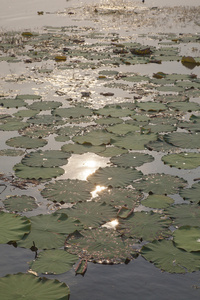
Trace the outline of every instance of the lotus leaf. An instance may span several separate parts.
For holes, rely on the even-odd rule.
[[[156,240],[144,246],[141,251],[142,256],[147,260],[153,263],[157,267],[164,271],[171,273],[182,273],[198,271],[200,268],[200,257],[199,253],[189,253],[175,247],[173,242],[169,240],[164,240],[158,241]]]
[[[133,253],[134,251],[129,245],[127,241],[123,241],[119,233],[115,231],[102,228],[96,228],[98,229],[86,230],[81,232],[81,234],[74,234],[68,238],[66,246],[68,251],[73,254],[78,254],[82,258],[91,261],[99,263],[105,263],[109,264],[114,263],[120,263],[124,262],[128,259],[131,260],[131,252]]]
[[[22,109],[24,110],[20,110],[12,115],[14,115],[14,116],[18,118],[18,117],[21,118],[29,118],[34,116],[38,114],[39,112],[39,111],[28,109]]]
[[[121,226],[121,230],[126,236],[147,241],[152,241],[155,239],[160,239],[171,236],[171,231],[167,228],[171,225],[171,220],[162,217],[164,216],[162,215],[151,212],[147,212],[141,211],[143,212],[136,212],[123,221],[122,225]]]
[[[184,112],[199,111],[200,109],[200,105],[196,104],[198,103],[190,102],[175,102],[173,103],[167,104],[168,107],[175,110]]]
[[[111,143],[111,139],[113,138],[113,135],[104,130],[94,130],[81,136],[77,136],[73,137],[73,141],[78,143],[81,144],[86,144],[88,143],[93,145],[94,146],[106,145]]]
[[[131,82],[136,82],[149,81],[150,78],[146,76],[143,76],[137,75],[136,74],[132,76],[128,76],[122,77],[123,80]],[[146,60],[144,60],[144,63],[146,63]]]
[[[29,124],[25,122],[17,121],[8,121],[5,123],[0,125],[0,130],[7,131],[14,131],[22,129],[29,126]]]
[[[42,180],[46,179],[46,180],[63,175],[64,173],[64,169],[57,167],[49,167],[51,168],[44,167],[46,168],[40,167],[30,167],[25,165],[21,163],[14,165],[13,169],[15,172],[16,176],[26,179],[33,179]]]
[[[200,122],[198,121],[194,122],[180,122],[178,125],[180,128],[185,129],[189,131],[193,131],[198,132],[200,131]]]
[[[151,125],[147,125],[143,127],[146,130],[148,130],[153,133],[169,132],[172,132],[176,130],[177,129],[174,125],[166,124],[159,124],[153,125],[149,124]]]
[[[110,157],[123,154],[123,153],[127,153],[129,151],[126,149],[124,149],[112,146],[110,147],[111,146],[107,146],[105,150],[99,153],[96,153],[100,156],[106,157]]]
[[[24,248],[31,248],[34,242],[36,249],[49,249],[60,248],[64,246],[66,235],[72,233],[77,230],[81,230],[83,228],[79,221],[73,218],[73,219],[69,217],[65,214],[57,214],[53,213],[48,215],[39,215],[31,217],[29,219],[31,223],[31,229],[30,233],[26,235],[19,241],[17,243],[18,246]]]
[[[112,206],[105,204],[107,203],[87,202],[81,202],[83,203],[78,203],[74,206],[72,208],[66,209],[62,209],[56,212],[59,213],[65,213],[70,217],[78,219],[84,226],[86,228],[93,228],[98,227],[103,224],[116,218],[117,214],[117,210],[115,210]]]
[[[70,140],[70,137],[66,136],[63,136],[59,135],[54,138],[56,140],[54,141],[61,142],[66,142]]]
[[[135,133],[133,134],[128,134],[123,137],[115,137],[114,140],[113,144],[119,147],[120,147],[132,150],[144,150],[146,146],[144,146],[150,142],[150,141],[154,141],[157,140],[157,135],[152,133],[145,134]]]
[[[181,198],[182,196],[184,200],[189,200],[190,202],[199,204],[200,202],[200,182],[197,183],[192,185],[192,187],[190,188],[185,189],[180,191]]]
[[[153,150],[158,152],[162,151],[160,152],[176,151],[177,151],[178,148],[164,141],[162,137],[160,136],[157,141],[151,141],[147,144],[146,145],[147,149],[151,150],[151,151]]]
[[[87,180],[95,185],[105,186],[118,187],[124,187],[130,185],[135,180],[141,178],[142,174],[141,172],[131,168],[113,167],[107,167],[103,168],[99,168],[94,174],[87,176]]]
[[[118,106],[111,106],[107,105],[109,106],[104,106],[104,107],[99,109],[99,110],[94,111],[95,114],[100,115],[106,116],[109,117],[120,118],[130,116],[134,113],[132,112],[128,109],[122,109],[121,106],[117,105]]]
[[[138,131],[141,129],[139,128],[141,127],[130,124],[118,124],[116,125],[110,126],[106,128],[107,131],[118,135],[124,135],[131,132]]]
[[[37,203],[36,202],[34,197],[25,195],[20,195],[22,196],[10,196],[6,198],[3,202],[5,209],[11,212],[16,211],[22,212],[25,211],[29,211],[33,210],[33,209],[38,207]]]
[[[37,277],[31,274],[17,273],[19,274],[9,274],[4,277],[0,278],[0,291],[2,299],[7,300],[16,299],[33,300],[37,299],[38,300],[53,300],[57,299],[68,300],[70,293],[69,287],[64,283],[54,279],[55,280],[48,279],[44,277],[43,278]]]
[[[23,99],[19,99],[15,98],[16,99],[0,99],[0,106],[7,108],[14,108],[23,107],[21,106],[25,107],[27,104]]]
[[[173,224],[176,226],[183,226],[187,225],[192,226],[199,226],[200,224],[199,220],[200,218],[200,206],[195,204],[191,205],[185,204],[178,204],[180,205],[175,205],[165,210],[165,212],[169,217],[173,219]]]
[[[65,118],[71,118],[78,117],[78,118],[86,116],[90,116],[94,113],[93,112],[91,109],[79,106],[75,107],[65,108],[58,108],[53,111],[53,115],[55,116],[59,116]]]
[[[83,277],[87,269],[87,260],[81,259],[78,265],[75,270],[76,275],[79,274],[83,275]]]
[[[124,206],[132,209],[134,207],[139,204],[142,197],[141,193],[133,189],[125,189],[117,188],[113,188],[111,189],[106,189],[105,191],[101,191],[101,192],[98,196],[97,200],[111,205],[117,207],[122,207]]]
[[[75,203],[79,201],[85,201],[90,199],[91,197],[91,192],[94,188],[94,185],[91,184],[85,181],[79,180],[72,180],[69,179],[65,180],[58,180],[54,183],[50,183],[44,186],[46,187],[41,191],[42,196],[46,198],[51,201],[70,203]]]
[[[27,122],[31,124],[44,125],[54,125],[54,124],[58,125],[62,125],[63,123],[63,122],[62,118],[58,116],[47,115],[43,114],[45,115],[37,115],[34,117],[29,118],[27,121]]]
[[[0,243],[3,244],[10,242],[17,241],[21,239],[25,234],[29,233],[31,226],[30,222],[26,217],[22,217],[18,215],[9,213],[6,213],[1,211],[0,214],[0,233],[1,231],[0,239]]]
[[[63,136],[72,136],[78,133],[79,131],[80,133],[81,127],[79,126],[66,126],[68,127],[63,127],[59,128],[56,132],[56,134]]]
[[[37,260],[35,260],[29,264],[31,269],[36,272],[38,273],[49,274],[61,274],[66,272],[69,271],[78,260],[78,256],[76,255],[71,254],[66,251],[57,249],[54,250],[47,250],[40,252],[36,259]]]
[[[97,119],[94,121],[98,124],[103,125],[110,125],[119,124],[123,123],[123,120],[119,118],[109,117],[103,117],[98,119]]]
[[[30,109],[40,111],[51,110],[56,108],[62,105],[62,103],[61,102],[49,101],[36,101],[38,102],[34,102],[30,105],[29,106]]]
[[[198,167],[199,165],[200,167],[200,153],[191,153],[181,152],[183,153],[169,154],[162,157],[162,161],[166,164],[170,165],[171,167],[175,167],[181,169],[193,169]]]
[[[181,94],[177,95],[159,95],[155,97],[155,101],[157,101],[163,103],[178,102],[176,101],[180,102],[187,101],[189,100],[189,97]]]
[[[47,143],[47,141],[43,139],[40,139],[23,136],[17,136],[19,137],[10,138],[10,139],[6,141],[6,144],[11,147],[21,148],[32,149],[42,147],[46,145]]]
[[[144,110],[150,112],[158,112],[163,111],[167,109],[166,105],[162,103],[157,103],[149,101],[150,102],[143,102],[137,103],[137,107],[142,110]]]
[[[85,144],[81,145],[76,143],[74,144],[66,144],[61,147],[61,150],[64,152],[68,152],[76,154],[83,154],[88,152],[95,153],[100,153],[106,149],[105,146],[106,145],[94,146],[90,144]]]
[[[68,161],[66,160],[72,155],[69,153],[65,153],[59,150],[45,150],[47,151],[43,151],[31,152],[27,154],[26,155],[22,160],[21,163],[27,166],[34,167],[43,167],[47,168],[60,166],[65,165],[66,165]]]
[[[151,155],[143,153],[137,152],[132,152],[124,154],[123,154],[119,156],[112,157],[110,160],[112,163],[117,165],[121,167],[127,167],[125,168],[132,167],[138,167],[146,163],[152,162],[154,159]]]
[[[19,131],[20,134],[23,135],[34,138],[49,137],[49,135],[53,133],[54,131],[52,126],[40,125],[31,125],[31,126],[26,128],[23,130]]]
[[[178,86],[172,85],[163,85],[165,86],[160,86],[156,87],[157,90],[163,92],[179,92],[177,93],[182,92],[184,91],[184,88]]]
[[[173,236],[176,247],[183,249],[189,252],[193,252],[200,251],[200,227],[184,226],[183,226],[178,229],[174,231]]]
[[[191,149],[200,148],[200,133],[190,134],[191,133],[177,132],[172,132],[174,133],[170,133],[164,136],[165,141],[175,146],[187,149],[193,148]]]
[[[146,176],[139,181],[134,183],[134,187],[139,190],[148,193],[152,194],[151,193],[159,195],[171,194],[175,194],[176,193],[182,188],[186,186],[186,181],[182,178],[177,177],[179,176],[175,176],[164,174],[158,174],[154,173],[156,174],[151,174],[147,176]]]
[[[158,195],[152,194],[154,195],[149,195],[147,198],[142,201],[142,205],[144,205],[148,207],[159,209],[162,209],[167,207],[174,203],[174,200],[171,198],[167,196],[163,195]]]
[[[24,153],[25,152],[21,150],[9,149],[2,149],[4,150],[0,150],[0,156],[22,156]]]

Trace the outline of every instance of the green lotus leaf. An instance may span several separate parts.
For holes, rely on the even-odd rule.
[[[26,217],[22,217],[18,215],[9,213],[6,213],[1,211],[0,214],[0,233],[1,231],[0,239],[0,243],[3,244],[13,241],[17,241],[21,239],[25,234],[29,233],[31,226],[30,222]]]
[[[24,151],[20,150],[12,149],[2,149],[4,150],[0,150],[0,156],[20,156],[24,155]]]
[[[144,163],[148,163],[153,161],[154,159],[151,155],[143,153],[137,152],[132,152],[124,154],[123,154],[119,156],[113,157],[110,160],[112,163],[117,165],[121,167],[127,167],[125,168],[132,167],[138,167],[144,164]]]
[[[29,126],[29,124],[25,122],[19,121],[7,121],[6,123],[2,124],[0,124],[0,130],[7,131],[14,131],[22,129]]]
[[[20,134],[29,137],[33,138],[50,137],[48,136],[54,132],[53,126],[52,128],[51,124],[50,126],[42,125],[31,125],[31,126],[19,131]]]
[[[72,136],[78,133],[82,128],[79,126],[65,126],[67,127],[62,127],[57,130],[56,133],[57,134],[63,136]]]
[[[193,88],[196,89],[200,89],[200,85],[199,82],[191,81],[187,80],[189,81],[180,81],[176,83],[176,85],[181,87],[189,89]]]
[[[156,87],[157,90],[163,92],[183,92],[184,90],[184,88],[178,86],[172,85],[163,85],[165,86],[160,86]]]
[[[162,209],[167,207],[174,203],[174,200],[170,197],[163,195],[158,195],[152,194],[154,195],[149,195],[147,198],[142,201],[142,205],[144,205],[148,207],[159,209]]]
[[[16,116],[14,117],[21,118],[28,118],[33,117],[39,113],[39,111],[28,109],[22,109],[24,110],[20,110],[12,115]]]
[[[90,116],[94,113],[93,112],[91,109],[80,106],[76,106],[78,107],[62,108],[58,108],[53,111],[53,115],[55,116],[59,116],[63,118],[78,118],[86,116]]]
[[[200,153],[189,153],[183,152],[181,153],[169,154],[162,157],[162,161],[166,164],[170,165],[171,167],[175,167],[181,169],[192,169],[196,168],[200,166]]]
[[[168,107],[175,110],[179,111],[188,112],[195,111],[199,111],[200,109],[200,105],[196,104],[198,103],[190,102],[175,102],[173,103],[167,104]]]
[[[190,134],[191,133],[177,132],[172,132],[174,133],[170,133],[164,136],[164,138],[166,142],[178,147],[180,147],[186,149],[191,149],[200,148],[200,133]]]
[[[112,106],[107,105],[102,108],[98,109],[99,110],[94,111],[95,114],[104,116],[116,118],[120,118],[130,116],[134,113],[128,109],[122,109],[121,106],[118,105]]]
[[[105,186],[118,187],[123,187],[127,186],[132,183],[133,183],[134,180],[141,178],[142,174],[142,172],[138,171],[135,169],[130,168],[114,167],[107,167],[103,168],[99,168],[95,173],[88,176],[87,180],[95,185]]]
[[[71,254],[66,251],[57,249],[53,250],[47,250],[40,252],[36,259],[30,263],[29,264],[31,269],[36,272],[38,273],[49,274],[61,274],[66,272],[69,271],[78,260],[78,256],[76,255]]]
[[[172,132],[176,130],[177,129],[174,125],[166,124],[160,124],[152,125],[150,124],[143,127],[146,130],[148,130],[153,133],[169,132]]]
[[[176,193],[182,188],[186,186],[186,181],[182,178],[177,177],[179,176],[175,176],[164,174],[151,174],[146,176],[139,181],[134,183],[134,187],[139,190],[148,193],[152,194],[151,193],[159,195],[171,194],[175,194]]]
[[[185,250],[189,252],[198,251],[199,253],[200,249],[200,227],[184,226],[183,226],[176,230],[175,230],[173,234],[174,242],[177,248],[180,248]]]
[[[142,76],[135,74],[132,75],[134,76],[126,76],[121,78],[125,81],[132,82],[136,82],[149,81],[150,78],[146,76]],[[145,58],[144,63],[146,63],[146,59]]]
[[[149,101],[150,102],[141,102],[137,103],[137,107],[142,110],[144,110],[150,112],[158,112],[163,111],[167,109],[167,106],[165,104],[161,103],[157,103]]]
[[[116,210],[110,205],[105,204],[107,203],[87,202],[81,202],[83,203],[78,203],[74,206],[72,208],[62,209],[57,211],[57,213],[65,213],[70,217],[78,219],[84,226],[86,228],[93,228],[98,227],[103,224],[107,222],[111,221],[117,217],[117,210]]]
[[[90,199],[91,197],[91,192],[94,188],[94,185],[82,180],[72,180],[69,179],[65,180],[58,180],[54,183],[50,183],[44,186],[46,187],[41,191],[42,196],[46,198],[51,201],[70,203],[75,203],[79,201],[85,201]]]
[[[130,260],[131,254],[135,251],[129,246],[128,241],[123,241],[119,233],[115,231],[102,228],[97,228],[95,229],[82,231],[81,234],[75,234],[69,237],[66,245],[68,252],[79,255],[82,258],[91,261],[99,263],[105,263],[109,264],[114,263],[123,263],[128,259]],[[133,245],[133,240],[131,242]]]
[[[96,118],[95,123],[102,125],[112,125],[119,124],[123,123],[123,119],[111,117],[103,117],[98,119],[97,120]]]
[[[18,137],[10,138],[10,139],[6,141],[6,144],[11,147],[21,148],[32,149],[41,147],[45,146],[48,142],[46,140],[37,138],[33,138],[24,136],[16,136]]]
[[[164,271],[171,273],[182,273],[198,271],[200,268],[200,257],[199,253],[189,253],[175,247],[173,242],[169,240],[164,240],[158,241],[156,240],[151,243],[144,245],[141,251],[141,255],[147,260],[153,263],[157,267]]]
[[[59,135],[55,137],[54,136],[55,141],[60,142],[66,142],[70,140],[70,137],[66,136]]]
[[[90,144],[83,144],[83,145],[75,143],[76,144],[66,144],[61,147],[61,150],[64,152],[68,152],[76,154],[83,154],[88,152],[95,153],[99,153],[103,152],[106,149],[105,146],[106,145],[94,146]]]
[[[127,153],[129,151],[126,149],[124,149],[112,146],[110,147],[111,146],[107,146],[105,150],[99,153],[96,153],[100,156],[106,157],[110,157],[123,154],[123,153]]]
[[[42,278],[29,274],[17,273],[19,274],[9,274],[4,277],[0,278],[0,290],[2,299],[7,300],[16,299],[33,300],[37,299],[38,300],[53,300],[57,299],[68,300],[69,298],[70,292],[69,288],[66,284],[55,279],[54,280],[48,279],[44,277]]]
[[[126,219],[123,222],[121,226],[121,230],[126,236],[147,241],[152,241],[155,239],[160,239],[171,236],[171,231],[167,228],[171,225],[171,220],[165,218],[164,219],[162,215],[151,212],[147,212],[141,211],[143,212],[135,212],[130,216]]]
[[[160,136],[157,141],[150,141],[147,145],[146,143],[146,148],[152,151],[153,149],[153,151],[162,152],[177,151],[178,148],[175,146],[164,141],[162,137]]]
[[[173,224],[176,226],[183,226],[187,225],[192,226],[199,226],[200,224],[199,220],[200,218],[200,206],[198,205],[192,204],[194,205],[182,204],[178,204],[180,205],[175,205],[165,210],[165,212],[169,217],[173,219]]]
[[[141,127],[130,124],[119,124],[111,126],[110,126],[106,128],[107,131],[118,135],[125,135],[125,134],[140,130],[140,128]]]
[[[115,76],[120,72],[113,70],[101,70],[103,71],[99,71],[100,76],[101,75],[111,76]]]
[[[38,207],[38,206],[35,200],[36,200],[34,197],[25,195],[20,195],[22,196],[10,196],[6,198],[3,202],[5,209],[11,212],[16,211],[22,212],[25,211],[29,211],[33,210],[33,209]]]
[[[43,98],[39,95],[31,94],[20,94],[22,95],[17,95],[16,99],[31,100],[37,100]]]
[[[180,94],[178,95],[158,95],[155,97],[155,101],[157,101],[163,103],[175,102],[179,102],[188,101],[189,99],[190,98],[184,95]]]
[[[44,125],[62,125],[63,123],[63,122],[62,118],[58,116],[47,115],[43,114],[45,115],[37,115],[28,119],[27,122],[31,124]]]
[[[27,154],[26,155],[22,160],[21,163],[27,166],[34,167],[43,167],[47,168],[60,166],[65,165],[66,165],[68,161],[66,160],[72,155],[69,153],[65,153],[59,150],[51,150],[41,151],[42,150],[35,152],[31,152]]]
[[[181,122],[178,124],[178,128],[179,127],[183,129],[185,129],[189,131],[199,132],[200,130],[200,123],[199,121],[189,122],[183,122],[185,121]]]
[[[23,107],[21,106],[25,107],[27,104],[23,99],[19,99],[15,98],[16,99],[0,99],[0,106],[7,108],[14,108]]]
[[[125,189],[117,188],[113,188],[111,189],[106,189],[105,191],[101,191],[97,198],[94,199],[97,199],[99,201],[104,202],[108,204],[110,204],[115,207],[123,207],[123,206],[127,207],[131,209],[140,203],[141,198],[143,197],[141,193],[133,189]]]
[[[62,105],[62,103],[61,102],[49,101],[36,101],[38,102],[34,102],[28,106],[30,109],[40,111],[51,110],[56,108]]]
[[[44,167],[46,168],[40,167],[30,167],[20,163],[14,166],[13,169],[15,171],[15,175],[18,177],[26,179],[31,179],[42,180],[46,179],[46,180],[60,176],[64,174],[64,169],[63,169],[59,167],[49,167],[51,168]]]
[[[34,244],[37,249],[49,249],[60,248],[64,246],[66,235],[70,234],[77,230],[81,230],[83,228],[79,221],[73,218],[73,219],[69,217],[65,214],[57,214],[53,214],[43,215],[39,215],[31,217],[29,219],[31,223],[31,229],[30,233],[24,236],[21,240],[17,242],[17,246],[24,248],[31,248]]]
[[[190,202],[199,204],[200,202],[200,182],[197,183],[192,185],[192,187],[190,188],[185,189],[180,191],[180,196],[183,197],[184,200],[189,200]]]
[[[150,141],[154,141],[157,140],[157,135],[152,133],[146,134],[135,133],[133,134],[127,134],[126,136],[122,137],[115,137],[114,140],[113,144],[116,146],[132,150],[144,150],[146,146],[144,146],[150,142]]]
[[[77,136],[73,137],[73,141],[78,143],[81,144],[86,144],[88,143],[93,145],[94,146],[106,145],[111,143],[111,139],[113,138],[113,135],[104,130],[94,130],[81,136]]]

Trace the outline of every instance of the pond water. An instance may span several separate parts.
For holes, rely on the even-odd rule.
[[[166,1],[158,0],[135,1],[121,0],[82,0],[59,0],[55,1],[41,0],[22,0],[13,2],[12,0],[1,0],[0,21],[0,29],[2,36],[6,36],[7,32],[25,32],[30,31],[57,34],[62,26],[74,28],[73,35],[86,39],[87,44],[98,43],[98,35],[89,37],[89,32],[97,32],[110,38],[109,34],[113,36],[113,43],[117,42],[121,43],[133,41],[144,45],[158,47],[163,40],[163,46],[170,47],[163,34],[177,34],[179,38],[184,34],[200,35],[199,0],[170,0]],[[76,276],[73,269],[61,275],[46,275],[47,278],[54,278],[66,283],[70,288],[70,300],[102,299],[109,300],[114,299],[135,300],[176,300],[200,299],[200,272],[181,274],[171,274],[167,272],[163,272],[141,256],[127,264],[105,265],[89,263],[85,276]],[[1,97],[9,97],[18,94],[32,94],[41,95],[43,100],[61,101],[64,108],[69,108],[71,98],[78,98],[77,103],[88,103],[92,109],[98,109],[107,104],[115,104],[133,100],[135,95],[144,102],[151,100],[153,92],[145,93],[142,85],[136,88],[132,83],[124,82],[128,85],[124,90],[114,86],[105,88],[101,81],[97,80],[98,72],[106,68],[102,65],[98,68],[79,69],[75,68],[59,68],[56,62],[51,60],[35,61],[29,64],[22,61],[17,62],[1,61],[0,88]],[[3,207],[2,200],[11,195],[24,195],[28,194],[36,198],[40,205],[37,209],[22,214],[28,217],[40,214],[50,213],[55,210],[55,206],[41,196],[40,192],[44,187],[44,183],[23,190],[12,186],[13,166],[21,161],[22,156],[11,157],[7,156],[0,156],[1,164],[0,172],[8,177],[5,191],[3,180],[1,187],[1,207]],[[65,173],[56,179],[76,179],[85,180],[87,176],[95,172],[99,167],[104,168],[110,165],[109,157],[98,156],[97,154],[86,153],[84,154],[74,154],[69,158],[69,162],[63,168]],[[169,74],[175,73],[189,75],[194,74],[200,77],[200,66],[195,64],[194,69],[187,68],[179,61],[173,61],[164,61],[160,64],[154,63],[114,65],[114,71],[125,73],[138,73],[142,75],[151,76],[155,73],[162,72]],[[28,268],[27,262],[33,260],[35,253],[23,248],[17,248],[3,243],[0,247],[0,276],[22,272],[27,272]],[[164,164],[161,160],[163,153],[145,149],[141,151],[154,157],[154,161],[136,169],[142,171],[144,175],[154,173],[163,173],[177,176],[185,179],[189,187],[199,180],[200,166],[191,170],[174,168]],[[193,42],[176,44],[180,55],[200,57],[199,43]],[[10,138],[20,136],[19,131],[1,131],[1,138],[0,149],[14,149],[5,143]],[[55,134],[51,134],[48,140],[48,144],[41,150],[58,150],[67,142],[59,141],[55,142]],[[18,112],[18,108],[1,109],[2,113],[14,114]],[[41,75],[36,71],[40,69],[54,69],[49,75]],[[176,203],[182,203],[183,199],[176,193],[173,197]],[[91,97],[81,97],[81,92],[91,92]],[[200,99],[198,95],[191,100],[200,105]],[[190,113],[181,115],[185,121],[189,119]],[[114,95],[102,96],[105,91],[114,93]],[[118,83],[124,84],[123,78],[119,78]],[[94,120],[92,120],[88,127],[94,126]],[[27,101],[30,105],[35,102],[31,99]],[[20,76],[26,78],[25,82],[20,80]],[[17,43],[12,53],[18,49]],[[27,49],[31,49],[32,45],[26,45]],[[152,37],[161,36],[160,40]],[[108,43],[106,39],[102,38],[103,42]],[[80,126],[85,128],[84,121]],[[49,110],[45,110],[44,114],[48,114]],[[78,60],[77,56],[74,61]]]

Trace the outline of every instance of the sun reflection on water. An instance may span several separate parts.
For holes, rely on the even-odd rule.
[[[93,198],[98,197],[99,193],[100,192],[108,188],[104,186],[97,185],[94,191],[91,192]]]
[[[106,223],[107,224],[102,225],[102,227],[104,227],[108,229],[112,229],[116,230],[118,225],[119,225],[119,221],[116,219],[115,219],[111,221]]]

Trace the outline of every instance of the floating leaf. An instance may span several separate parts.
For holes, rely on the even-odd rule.
[[[175,146],[188,149],[193,148],[191,149],[200,148],[200,133],[190,134],[191,133],[177,132],[173,132],[175,133],[170,133],[164,136],[165,141]]]
[[[47,168],[60,166],[65,165],[66,165],[68,161],[66,160],[72,155],[69,153],[65,153],[59,150],[45,150],[47,151],[43,151],[31,152],[27,154],[26,155],[22,160],[21,163],[27,166],[34,167],[43,167]]]
[[[50,124],[49,126],[43,125],[31,125],[31,126],[26,128],[23,130],[19,131],[20,134],[26,136],[33,138],[50,137],[48,136],[54,132],[54,130],[53,128]]]
[[[62,250],[46,250],[41,252],[40,252],[36,259],[37,260],[35,260],[29,264],[31,269],[36,272],[38,273],[49,274],[61,274],[66,272],[69,271],[78,260],[78,256],[76,255],[71,254],[66,251]]]
[[[134,113],[129,110],[130,109],[122,109],[120,105],[111,106],[108,105],[101,108],[98,110],[94,111],[95,114],[100,115],[106,116],[108,117],[112,117],[116,118],[116,117],[120,118],[130,116]]]
[[[100,153],[106,149],[105,146],[106,145],[94,146],[90,144],[85,144],[81,145],[76,143],[74,144],[66,144],[61,147],[61,150],[64,152],[68,152],[76,154],[83,154],[88,152],[95,153]]]
[[[173,109],[177,111],[188,112],[195,111],[199,111],[200,109],[200,105],[196,104],[198,103],[190,102],[175,102],[173,103],[167,104],[169,108]]]
[[[15,131],[28,127],[29,125],[28,123],[19,121],[7,121],[6,123],[2,124],[0,124],[0,130],[7,131]]]
[[[94,113],[93,112],[91,109],[80,106],[76,106],[78,107],[61,108],[58,108],[53,111],[53,115],[55,116],[59,116],[63,118],[78,118],[86,116],[90,116]]]
[[[143,102],[137,103],[137,107],[142,110],[144,110],[150,112],[158,112],[163,111],[167,109],[166,105],[161,103],[157,103],[149,101],[150,102]]]
[[[80,263],[78,265],[75,270],[76,275],[81,274],[83,277],[84,275],[87,270],[87,260],[85,260],[81,259]]]
[[[121,229],[123,233],[127,236],[134,238],[141,239],[147,241],[152,241],[155,239],[161,239],[167,237],[171,235],[171,231],[167,228],[169,227],[171,222],[169,219],[163,218],[163,216],[162,215],[151,212],[134,212],[133,214],[123,221],[122,227]]]
[[[86,134],[81,136],[77,136],[73,137],[73,141],[78,143],[80,144],[84,144],[88,143],[93,145],[94,146],[106,145],[111,143],[111,138],[112,140],[113,135],[104,130],[94,130]]]
[[[147,198],[142,201],[142,205],[144,205],[148,207],[159,209],[162,209],[167,207],[174,203],[174,200],[171,198],[167,196],[163,195],[158,195],[152,194],[154,195],[149,195]]]
[[[141,178],[142,174],[141,172],[136,170],[137,169],[127,168],[127,169],[120,167],[107,167],[103,168],[100,168],[93,174],[87,177],[87,180],[95,185],[107,186],[116,187],[122,187],[127,186],[133,182],[135,180]]]
[[[4,150],[0,150],[0,156],[22,156],[24,153],[25,152],[21,150],[9,149],[2,149]]]
[[[200,153],[189,153],[184,152],[180,153],[174,154],[169,154],[162,157],[162,161],[166,164],[170,165],[171,167],[175,167],[181,169],[193,169],[198,167],[199,165],[200,167]]]
[[[103,117],[98,119],[97,120],[96,118],[95,123],[102,125],[112,125],[119,124],[123,123],[123,120],[119,118],[113,117]]]
[[[176,247],[183,249],[189,252],[198,251],[200,251],[200,227],[184,226],[183,226],[178,229],[174,231],[173,235],[174,239],[174,244],[175,242]]]
[[[29,118],[34,116],[38,114],[39,112],[39,111],[28,109],[22,109],[24,110],[20,110],[12,115],[16,116],[14,117],[21,118]]]
[[[175,205],[165,210],[165,212],[169,217],[173,219],[173,224],[176,226],[182,226],[186,225],[193,226],[199,226],[200,212],[200,206],[198,205],[178,204],[180,205]]]
[[[105,157],[110,157],[123,154],[123,153],[127,153],[129,151],[126,149],[124,149],[112,146],[110,147],[111,146],[107,146],[105,150],[99,153],[96,153],[99,155]]]
[[[64,169],[57,167],[50,168],[44,167],[46,168],[40,167],[32,167],[26,166],[23,164],[19,163],[14,166],[13,169],[15,172],[16,176],[26,179],[35,179],[42,180],[46,179],[46,180],[63,175],[64,173]]]
[[[62,103],[61,102],[49,101],[36,101],[38,102],[34,102],[31,104],[29,106],[30,109],[40,111],[51,110],[56,108],[62,105]]]
[[[20,195],[22,196],[10,196],[8,197],[3,201],[5,209],[11,212],[16,211],[22,212],[25,211],[29,211],[33,210],[33,209],[38,207],[37,203],[36,202],[34,197],[25,195]]]
[[[29,118],[27,121],[28,123],[40,125],[52,125],[54,124],[59,125],[63,124],[63,122],[62,118],[58,116],[47,115],[43,114],[45,115],[37,115],[34,117]]]
[[[26,234],[30,231],[31,225],[29,221],[26,217],[22,217],[18,215],[9,213],[6,213],[1,211],[0,214],[0,233],[1,231],[0,239],[0,243],[3,244],[14,241],[18,241],[19,240]]]
[[[106,128],[107,131],[118,135],[124,135],[131,132],[138,131],[141,129],[139,128],[141,127],[130,124],[118,124],[116,125],[110,126]]]
[[[82,229],[82,226],[79,221],[68,217],[66,214],[57,214],[53,214],[45,215],[39,215],[31,217],[29,219],[31,223],[31,230],[29,234],[24,236],[24,238],[17,242],[17,246],[25,248],[31,248],[34,243],[37,249],[49,249],[60,248],[64,246],[65,239],[67,234],[70,234],[79,229]]]
[[[173,146],[173,145],[168,143],[164,141],[162,137],[160,136],[157,141],[151,141],[147,144],[146,145],[147,149],[151,150],[151,151],[153,150],[158,152],[162,151],[160,152],[176,151],[177,151],[177,147]]]
[[[198,271],[200,268],[200,257],[198,253],[189,253],[175,247],[173,242],[169,240],[163,240],[159,241],[155,240],[153,242],[143,246],[141,253],[144,258],[149,261],[153,263],[157,267],[164,271],[171,273],[186,273],[186,271],[191,272]]]
[[[52,300],[59,299],[68,300],[70,293],[69,287],[64,283],[57,280],[52,280],[50,279],[37,277],[33,275],[29,274],[18,273],[18,274],[7,275],[4,277],[0,278],[0,287],[1,297],[5,300],[14,299],[35,300],[33,299],[42,300]]]
[[[129,153],[123,154],[119,156],[113,157],[109,160],[113,163],[121,167],[127,167],[125,168],[132,167],[138,167],[144,164],[144,163],[148,163],[153,161],[154,159],[151,155],[143,153],[137,152],[131,152]]]
[[[18,137],[10,138],[10,139],[6,141],[6,144],[11,147],[24,148],[28,149],[32,149],[42,147],[46,145],[47,143],[47,141],[43,139],[31,138],[32,137],[20,136],[16,136]]]
[[[147,176],[146,176],[140,181],[134,183],[134,187],[139,190],[148,193],[152,193],[160,195],[169,194],[173,194],[177,193],[180,189],[186,186],[186,181],[182,178],[177,177],[179,176],[175,176],[163,174],[151,174]]]
[[[122,137],[115,137],[114,140],[113,144],[119,147],[120,147],[132,150],[143,150],[145,149],[145,145],[151,141],[153,141],[157,140],[157,135],[152,133],[146,134],[135,133],[133,134],[127,134],[126,136]]]
[[[181,198],[182,196],[184,200],[189,200],[190,202],[199,204],[200,202],[200,196],[199,198],[200,192],[200,182],[197,183],[192,185],[192,187],[190,188],[185,189],[181,191],[180,192]]]
[[[46,187],[41,192],[42,196],[46,198],[51,201],[70,203],[74,203],[80,201],[85,201],[90,199],[91,197],[91,192],[93,188],[94,190],[94,185],[91,184],[85,181],[79,180],[72,180],[69,179],[65,180],[58,180],[54,183],[50,183],[44,186]]]
[[[0,99],[0,106],[7,108],[14,108],[23,107],[21,106],[25,107],[27,104],[23,99],[19,99],[15,98],[16,99]]]

